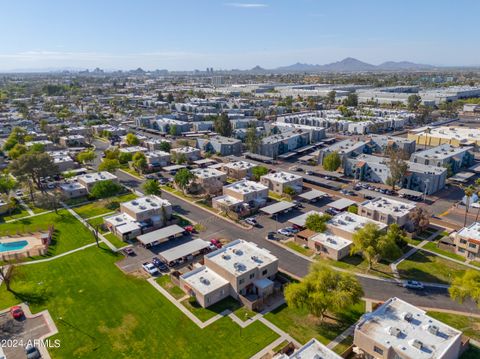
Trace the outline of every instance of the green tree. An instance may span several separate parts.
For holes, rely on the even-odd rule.
[[[216,117],[214,121],[214,128],[215,132],[222,136],[229,137],[232,135],[232,126],[231,122],[226,113],[222,113],[221,115]]]
[[[120,152],[118,155],[118,161],[122,164],[126,164],[133,159],[133,154],[129,152]]]
[[[285,186],[283,190],[283,193],[290,197],[292,197],[296,195],[296,192],[294,188],[290,186]]]
[[[132,158],[133,164],[136,169],[143,172],[148,166],[147,160],[145,154],[141,152],[138,152],[134,154]]]
[[[171,144],[170,143],[166,141],[162,141],[159,146],[159,149],[162,151],[166,152],[170,152],[171,148]]]
[[[390,176],[387,179],[386,183],[392,187],[392,190],[395,190],[395,186],[400,183],[400,185],[408,170],[408,164],[404,159],[405,155],[403,151],[394,150],[391,146],[387,152],[389,157],[388,166],[390,172]]]
[[[187,157],[185,153],[180,153],[175,156],[175,162],[179,165],[186,163],[187,163]]]
[[[10,174],[6,173],[2,173],[1,175],[0,173],[0,193],[6,195],[7,197],[7,202],[10,203],[12,198],[11,197],[13,190],[17,188],[18,187],[18,183]],[[10,206],[9,206],[8,210],[9,214],[14,207]]]
[[[409,220],[411,221],[414,232],[419,233],[425,231],[428,227],[430,223],[430,219],[431,215],[425,208],[419,207],[415,207],[409,214]]]
[[[40,153],[45,151],[45,146],[43,144],[39,143],[36,143],[29,147],[29,152],[35,152]],[[18,146],[18,145],[19,144],[15,145]]]
[[[351,93],[347,95],[347,96],[343,101],[342,103],[346,106],[350,107],[354,107],[358,106],[358,95],[355,93]]]
[[[176,136],[178,131],[177,125],[172,125],[170,126],[169,127],[169,134],[172,136]]]
[[[358,207],[356,205],[352,205],[350,206],[349,206],[347,210],[349,213],[358,214]]]
[[[95,160],[96,156],[95,152],[93,150],[90,150],[81,152],[77,155],[77,159],[80,163],[85,164],[93,162]]]
[[[256,128],[254,127],[249,127],[246,132],[245,143],[246,147],[249,152],[256,153],[258,149],[259,143],[260,145],[260,139],[257,134]]]
[[[18,143],[16,145],[8,151],[8,156],[12,159],[16,159],[22,155],[28,152],[27,148],[25,145]]]
[[[464,227],[466,226],[467,222],[467,215],[471,204],[472,198],[476,191],[475,189],[476,188],[471,185],[463,188],[465,197],[465,210],[464,223]]]
[[[4,151],[7,152],[13,148],[17,143],[24,144],[25,142],[26,131],[23,129],[19,127],[14,127],[5,142],[3,148]]]
[[[256,166],[252,168],[252,179],[255,181],[259,181],[262,176],[267,174],[269,169],[264,166]]]
[[[167,102],[170,103],[174,102],[174,97],[172,93],[168,93],[167,98]]]
[[[317,213],[313,213],[313,214],[308,215],[305,221],[305,227],[308,229],[318,233],[322,233],[326,231],[327,227],[327,223],[331,218],[332,217],[327,214],[323,214],[323,215]]]
[[[111,173],[115,173],[116,170],[121,167],[119,160],[117,159],[111,159],[105,158],[100,164],[98,168],[100,172],[101,171],[107,171]]]
[[[421,97],[417,94],[413,94],[409,96],[407,100],[407,106],[410,111],[416,111],[421,103]]]
[[[40,181],[43,177],[54,176],[59,173],[58,167],[54,163],[51,157],[46,153],[38,153],[27,153],[12,161],[9,167],[12,174],[17,177],[27,176],[36,186],[39,190],[44,191]]]
[[[357,280],[352,274],[336,271],[329,267],[316,262],[312,266],[309,273],[305,276],[301,282],[288,284],[285,290],[285,299],[288,306],[297,309],[304,309],[322,321],[326,313],[341,313],[353,305],[359,302],[363,295],[363,291],[361,286]]]
[[[128,133],[126,136],[126,143],[130,146],[138,146],[140,143],[140,141],[137,136],[132,133]]]
[[[327,104],[331,105],[335,104],[336,98],[336,91],[332,90],[327,95],[326,100]]]
[[[468,269],[463,276],[454,278],[453,282],[449,289],[449,293],[452,299],[460,302],[461,304],[467,298],[469,298],[476,303],[480,309],[480,273],[478,270]]]
[[[341,158],[337,151],[328,153],[323,159],[323,161],[322,165],[325,170],[330,171],[336,171],[341,165]]]
[[[182,168],[175,174],[174,181],[182,190],[185,194],[190,183],[194,180],[195,176],[192,172],[185,168]]]
[[[367,261],[368,263],[368,269],[371,269],[373,265],[383,258],[395,258],[399,253],[401,251],[391,236],[384,234],[375,223],[367,223],[364,227],[356,231],[353,236],[353,245],[351,249],[352,254],[360,252]]]
[[[158,181],[153,179],[149,179],[144,183],[142,187],[146,195],[160,195],[161,193],[161,189],[160,185]]]
[[[90,191],[90,195],[95,198],[97,199],[111,197],[116,195],[122,191],[122,186],[116,182],[115,182],[111,180],[104,180],[106,181],[101,181],[96,183],[92,188]]]

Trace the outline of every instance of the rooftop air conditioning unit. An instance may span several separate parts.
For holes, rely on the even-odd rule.
[[[407,312],[403,314],[403,319],[408,322],[411,322],[413,319],[413,314],[411,312]]]
[[[396,337],[397,337],[401,334],[401,330],[397,327],[389,327],[388,329],[388,333],[393,336]]]
[[[435,335],[437,335],[439,331],[439,327],[435,325],[428,325],[427,327],[427,331],[432,334]]]
[[[411,343],[411,344],[413,347],[418,349],[421,350],[423,346],[423,344],[420,340],[416,339],[414,339]]]

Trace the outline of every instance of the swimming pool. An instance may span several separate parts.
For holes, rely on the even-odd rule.
[[[21,249],[28,245],[28,241],[24,240],[20,241],[10,242],[4,243],[0,243],[0,252],[4,252],[20,250]]]

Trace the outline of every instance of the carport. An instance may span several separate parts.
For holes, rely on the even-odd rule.
[[[169,239],[184,233],[184,229],[176,224],[166,227],[144,234],[137,237],[137,240],[142,243],[146,247],[148,247],[156,245],[169,240]]]
[[[457,182],[464,183],[468,182],[470,179],[476,175],[475,173],[467,172],[460,172],[449,178],[450,182],[451,181]]]
[[[346,198],[342,198],[329,204],[327,205],[330,207],[339,211],[342,211],[346,209],[350,206],[356,204],[356,202],[352,200]]]
[[[320,198],[327,196],[328,195],[324,192],[315,189],[311,189],[313,190],[306,192],[299,195],[297,196],[303,200],[310,202],[314,201]]]
[[[295,203],[285,201],[281,201],[262,208],[259,210],[270,216],[273,216],[285,211],[287,211],[295,207]]]
[[[423,193],[421,192],[408,189],[403,188],[398,191],[398,195],[403,197],[404,196],[408,197],[408,196],[412,197],[421,198],[423,195]]]
[[[312,210],[310,211],[293,218],[289,219],[288,222],[298,227],[305,227],[305,224],[307,217],[313,214],[323,215],[323,213],[318,211]]]
[[[159,252],[159,256],[163,258],[169,264],[180,259],[187,258],[192,258],[203,250],[207,249],[209,247],[210,243],[201,239],[195,239],[180,245],[174,247],[168,250],[161,252]]]

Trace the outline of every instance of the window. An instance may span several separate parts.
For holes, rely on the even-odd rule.
[[[473,243],[469,243],[469,247],[472,248],[477,248],[477,245]]]
[[[458,252],[463,253],[465,252],[465,249],[461,248],[458,248]]]
[[[243,284],[244,283],[244,279],[240,279],[239,282],[239,284]]]
[[[251,273],[253,274],[250,274],[249,278],[252,279],[255,277],[255,273]]]
[[[262,275],[266,275],[267,273],[267,269],[266,269],[262,271]]]
[[[467,244],[467,241],[463,239],[461,239],[460,242],[462,244]]]
[[[383,349],[379,348],[376,346],[375,345],[373,350],[375,350],[373,351],[379,354],[383,355]]]

